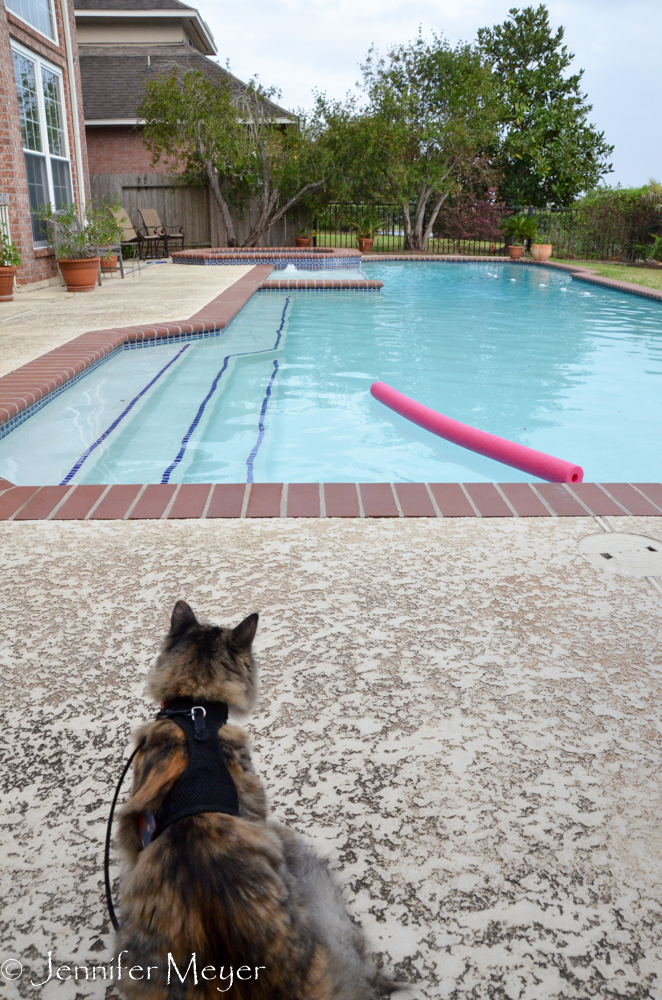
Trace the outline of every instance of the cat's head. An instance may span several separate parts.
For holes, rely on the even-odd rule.
[[[201,700],[223,702],[241,713],[251,711],[257,697],[257,671],[251,649],[258,622],[258,613],[251,614],[233,629],[225,627],[199,623],[193,611],[185,601],[181,600],[174,606],[170,629],[164,641],[161,652],[148,679],[148,691],[153,698],[162,704],[176,697],[196,698]]]

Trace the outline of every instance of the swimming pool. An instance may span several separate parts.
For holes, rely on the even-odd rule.
[[[434,437],[377,403],[369,394],[370,383],[380,379],[419,401],[461,421],[582,465],[587,481],[646,481],[662,479],[662,451],[658,442],[662,416],[662,308],[655,302],[576,281],[551,269],[479,263],[452,264],[381,262],[362,264],[368,276],[385,282],[380,294],[324,292],[265,292],[256,294],[220,337],[119,352],[57,397],[0,441],[0,475],[18,484],[83,483],[222,482],[533,481],[531,477]]]

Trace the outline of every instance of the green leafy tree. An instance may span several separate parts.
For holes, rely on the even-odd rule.
[[[198,182],[205,177],[213,194],[224,222],[228,246],[238,246],[238,240],[230,206],[243,210],[251,200],[257,200],[257,218],[243,245],[252,246],[290,209],[303,202],[324,186],[327,166],[315,119],[308,120],[305,116],[289,125],[275,122],[271,98],[275,95],[253,83],[242,89],[210,80],[198,72],[186,73],[180,82],[175,69],[170,75],[149,82],[139,114],[145,121],[144,141],[155,163],[162,159],[173,171],[180,171],[184,182]]]
[[[489,176],[489,165],[483,154],[497,136],[498,102],[492,74],[486,60],[475,47],[462,43],[453,48],[443,37],[435,36],[427,43],[420,35],[414,42],[394,47],[381,59],[371,50],[364,66],[362,88],[367,101],[363,110],[357,105],[328,107],[329,144],[338,146],[339,160],[347,162],[341,181],[354,189],[354,198],[380,197],[403,206],[406,248],[425,252],[439,211],[450,194],[478,175],[485,181]]]
[[[478,30],[478,42],[484,54],[492,63],[503,106],[503,133],[496,154],[496,163],[502,176],[499,192],[501,198],[511,205],[554,206],[569,206],[580,192],[591,190],[612,169],[609,158],[614,148],[605,141],[604,134],[587,122],[592,109],[580,87],[583,70],[567,76],[566,72],[575,56],[563,43],[564,28],[552,32],[546,7],[542,4],[537,7],[511,8],[507,19],[501,24]]]

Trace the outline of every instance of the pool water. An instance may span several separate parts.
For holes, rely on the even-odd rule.
[[[70,483],[401,481],[535,481],[522,473],[443,441],[393,413],[369,395],[370,384],[378,379],[455,419],[584,466],[586,481],[649,481],[662,479],[662,308],[656,302],[583,283],[551,269],[480,263],[452,264],[381,262],[363,265],[369,277],[384,281],[382,292],[268,292],[256,294],[220,337],[120,352],[49,403],[0,441],[0,475],[20,484]]]

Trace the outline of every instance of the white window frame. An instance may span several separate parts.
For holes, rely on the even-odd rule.
[[[73,177],[67,115],[65,98],[64,75],[63,69],[32,50],[12,39],[10,39],[11,49],[35,64],[35,78],[42,147],[42,153],[21,147],[23,152],[35,155],[43,155],[45,160],[49,200],[53,210],[55,210],[54,189],[51,161],[51,153],[49,148],[47,122],[41,70],[42,66],[57,76],[59,80],[62,121],[62,129],[64,138],[65,156],[58,156],[54,158],[68,162],[71,190],[73,199]],[[32,241],[35,248],[40,249],[48,245],[47,241]],[[12,63],[12,74],[14,74],[14,68]]]
[[[5,9],[24,24],[28,26],[30,29],[49,41],[51,43],[59,46],[59,39],[56,13],[54,0],[47,0],[50,9],[51,23],[53,27],[54,36],[47,35],[37,27],[5,4]]]

